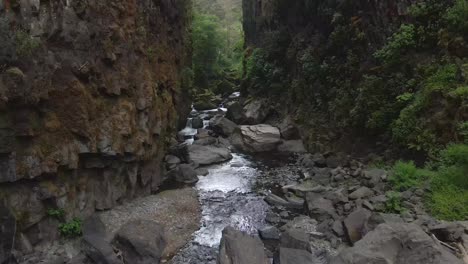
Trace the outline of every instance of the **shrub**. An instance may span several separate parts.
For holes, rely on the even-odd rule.
[[[376,58],[386,63],[391,63],[399,60],[403,53],[409,49],[415,47],[417,43],[415,35],[416,33],[415,26],[411,24],[403,24],[397,32],[390,38],[388,42],[383,48],[379,50],[374,54]]]
[[[427,179],[430,173],[425,170],[419,169],[415,166],[414,162],[408,162],[398,161],[393,167],[391,175],[389,179],[391,184],[393,185],[396,190],[400,191],[404,191],[417,186],[425,179]]]
[[[449,27],[452,31],[463,32],[467,32],[468,30],[468,1],[466,0],[456,0],[453,6],[447,10],[446,14],[445,15],[445,20],[446,20]]]
[[[395,213],[399,214],[403,212],[405,210],[402,205],[402,199],[400,193],[392,191],[386,194],[387,198],[387,200],[385,204],[385,211],[388,213]]]
[[[49,210],[48,208],[47,215],[49,216],[60,220],[61,219],[65,216],[65,212],[64,210],[60,208],[54,209],[55,208],[50,208]]]
[[[432,214],[438,218],[444,220],[452,221],[461,220],[468,220],[468,190],[464,190],[455,186],[451,185],[442,185],[434,189],[428,200],[428,206]]]
[[[62,236],[70,238],[77,237],[82,235],[82,220],[77,218],[75,218],[69,222],[60,224],[59,227],[59,231]]]

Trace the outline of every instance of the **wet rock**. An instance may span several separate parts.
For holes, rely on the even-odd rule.
[[[280,248],[280,263],[283,264],[307,264],[314,263],[314,256],[310,253],[308,251],[296,249],[288,248],[282,248],[284,247]]]
[[[275,213],[269,212],[266,215],[265,220],[267,223],[272,224],[276,224],[280,222],[281,220],[280,216]]]
[[[344,227],[346,235],[349,241],[352,245],[358,241],[367,233],[366,224],[371,215],[369,211],[365,209],[358,209],[351,213],[344,221]]]
[[[380,263],[417,264],[429,264],[427,263],[440,264],[450,263],[457,264],[462,264],[462,261],[438,244],[418,226],[413,224],[401,224],[394,223],[379,225],[375,230],[369,233],[353,247],[342,250],[339,255],[331,260],[330,264],[357,264]]]
[[[196,129],[200,129],[204,127],[203,119],[199,117],[194,117],[192,120],[192,128]]]
[[[320,222],[330,219],[336,219],[337,215],[333,205],[333,202],[325,198],[321,195],[312,192],[306,193],[306,203],[308,212],[310,217],[316,219]]]
[[[280,232],[277,227],[272,226],[268,226],[259,230],[259,233],[260,237],[264,240],[279,240],[280,238]]]
[[[218,143],[218,139],[210,136],[211,137],[207,137],[195,140],[193,144],[196,145],[206,146],[215,145]]]
[[[82,229],[83,235],[83,248],[84,254],[90,258],[94,263],[103,264],[123,264],[123,262],[117,257],[111,244],[109,236],[106,231],[104,224],[98,216],[94,215],[84,221]]]
[[[137,220],[126,223],[117,233],[114,242],[117,248],[121,250],[123,256],[126,263],[144,264],[159,263],[164,250],[166,246],[166,235],[163,227],[159,224],[153,221],[145,220]]]
[[[0,259],[0,263],[4,263],[10,258],[14,243],[16,228],[16,220],[14,216],[9,209],[0,204]]]
[[[263,123],[268,115],[270,111],[270,109],[268,105],[265,100],[252,100],[252,101],[245,105],[243,109],[244,114],[245,118],[245,123],[251,125],[255,125]]]
[[[240,231],[238,231],[231,227],[227,227],[223,230],[223,234],[219,249],[219,253],[217,261],[217,264],[267,264],[268,260],[264,248],[263,243],[257,238],[252,237],[245,233]]]
[[[229,104],[227,115],[226,113],[226,117],[230,120],[231,120],[237,124],[241,124],[244,122],[245,118],[242,105],[238,102],[235,102],[230,105]]]
[[[307,152],[307,151],[304,146],[302,140],[287,140],[289,141],[284,141],[279,145],[277,149],[279,152],[298,153],[303,153]]]
[[[283,206],[287,208],[294,208],[299,209],[303,208],[304,203],[291,202],[278,196],[273,194],[269,194],[266,198],[265,196],[265,201],[271,205],[276,205]]]
[[[210,120],[210,126],[213,130],[215,132],[220,135],[227,137],[228,137],[234,133],[238,127],[235,123],[228,119],[222,116],[217,116]]]
[[[246,151],[253,152],[265,152],[274,150],[277,146],[281,142],[279,129],[268,125],[256,125],[252,126],[240,126],[243,143],[244,146],[239,147],[244,147]]]
[[[186,164],[181,164],[177,167],[177,171],[176,176],[175,178],[177,182],[189,184],[194,183],[198,181],[197,173],[193,167],[192,165]]]
[[[188,147],[190,160],[196,164],[203,166],[205,165],[209,165],[222,162],[228,160],[232,158],[232,156],[229,149],[222,147],[206,146],[196,145],[192,145]]]
[[[171,170],[176,168],[181,162],[181,161],[178,157],[171,155],[167,155],[165,158],[166,166],[168,170]]]
[[[349,195],[349,198],[354,200],[366,198],[371,196],[374,195],[374,192],[370,189],[368,187],[362,186],[364,187],[361,187],[356,190]]]
[[[203,168],[199,168],[195,170],[197,174],[197,175],[202,176],[206,176],[210,173],[209,172],[207,169]]]

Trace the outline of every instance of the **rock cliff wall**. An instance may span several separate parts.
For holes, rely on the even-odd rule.
[[[18,228],[33,245],[44,239],[53,240],[57,235],[57,222],[46,213],[51,209],[64,209],[66,219],[77,217],[83,218],[98,210],[106,210],[123,201],[156,192],[163,179],[162,162],[168,145],[178,127],[178,118],[190,110],[183,73],[191,64],[190,28],[190,0],[74,0],[62,1],[20,0],[1,0],[0,5],[0,26],[3,32],[0,42],[3,50],[0,54],[0,200],[12,211],[17,220]]]
[[[467,84],[466,35],[459,25],[464,19],[461,14],[465,13],[463,1],[436,1],[430,0],[366,1],[329,1],[243,0],[244,26],[247,47],[244,91],[253,96],[262,97],[268,96],[272,102],[282,102],[275,107],[281,112],[290,115],[304,128],[302,133],[311,151],[325,151],[344,147],[349,150],[355,150],[370,142],[380,142],[383,150],[389,147],[389,141],[396,146],[429,153],[452,141],[461,141],[463,137],[455,132],[459,124],[467,121],[466,100],[449,94]],[[435,91],[436,86],[446,90],[441,94]]]

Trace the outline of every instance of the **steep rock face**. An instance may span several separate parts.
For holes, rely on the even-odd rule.
[[[190,110],[184,80],[185,67],[190,67],[190,49],[189,26],[190,0],[129,0],[11,1],[0,1],[0,23],[10,31],[14,46],[10,58],[0,57],[0,176],[0,200],[14,211],[20,231],[26,233],[33,244],[45,238],[52,240],[57,232],[49,232],[57,227],[46,228],[51,222],[47,214],[49,208],[63,208],[67,219],[75,216],[84,218],[97,210],[106,210],[120,202],[156,191],[163,179],[162,162],[169,139],[177,129],[178,117]]]

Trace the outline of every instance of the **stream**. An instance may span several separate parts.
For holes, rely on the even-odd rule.
[[[216,263],[218,249],[222,235],[222,231],[226,226],[230,226],[253,235],[258,235],[258,229],[266,226],[265,219],[268,213],[273,210],[264,200],[264,195],[275,186],[276,181],[278,185],[297,181],[300,177],[300,172],[288,157],[274,156],[254,156],[238,153],[232,153],[233,159],[227,162],[207,167],[209,175],[200,177],[194,188],[198,191],[199,199],[202,209],[202,218],[199,230],[193,234],[192,240],[169,262],[173,264],[185,264]],[[188,145],[193,143],[197,130],[192,128],[192,118],[188,118],[186,129],[180,131]],[[202,117],[210,112],[223,111],[221,107],[219,110],[212,110],[198,113]],[[208,121],[203,124],[208,127]],[[191,117],[196,115],[193,111]]]

